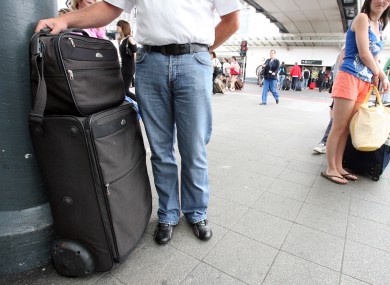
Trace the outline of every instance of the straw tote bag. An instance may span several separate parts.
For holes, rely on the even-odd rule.
[[[390,130],[390,110],[383,105],[379,92],[376,86],[372,85],[365,100],[358,111],[353,116],[350,123],[350,132],[353,146],[360,151],[373,151],[381,147],[386,141],[389,136]],[[368,102],[373,89],[374,90],[377,100],[376,106],[369,107]]]

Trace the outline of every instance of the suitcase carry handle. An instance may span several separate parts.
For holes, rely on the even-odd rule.
[[[71,29],[67,29],[61,34],[76,33],[81,33],[82,35],[90,37],[88,33],[84,30],[76,28],[69,28]],[[51,30],[50,28],[44,28],[39,31],[38,34],[50,34]]]

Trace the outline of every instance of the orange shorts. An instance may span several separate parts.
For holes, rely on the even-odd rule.
[[[365,99],[370,88],[370,83],[359,79],[356,77],[348,73],[343,71],[339,71],[336,77],[334,84],[332,88],[332,98],[342,98],[350,100],[361,103],[363,103]]]

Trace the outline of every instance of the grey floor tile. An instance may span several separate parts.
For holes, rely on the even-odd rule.
[[[316,175],[308,173],[297,171],[298,170],[285,169],[278,178],[282,180],[293,182],[299,184],[310,187],[313,183],[316,177]]]
[[[277,248],[280,248],[284,240],[292,225],[292,223],[286,220],[256,210],[250,209],[240,220],[234,227],[234,231],[251,238]]]
[[[341,267],[342,257],[344,245],[344,239],[322,232],[299,225],[294,225],[287,237],[283,245],[282,250],[286,251],[310,261],[320,264],[336,271],[340,271]]]
[[[293,160],[289,165],[287,168],[293,170],[297,171],[311,174],[316,175],[321,167],[321,164],[309,163],[305,161],[303,161]]]
[[[235,182],[230,185],[222,189],[214,195],[236,203],[240,204],[244,206],[251,207],[260,196],[264,193],[266,189],[265,187],[261,188],[256,188],[245,186],[236,182]]]
[[[370,284],[381,285],[386,284],[390,284],[390,253],[379,250],[371,247],[347,240],[345,250],[343,266],[343,273],[347,275],[366,282]]]
[[[313,285],[317,284],[320,285],[334,285],[338,284],[340,273],[337,272],[322,266],[284,252],[280,252],[270,270],[263,285]]]
[[[273,248],[233,232],[229,232],[210,252],[204,259],[204,262],[223,272],[248,284],[260,284],[263,280],[271,265],[277,253],[277,250]]]
[[[364,177],[360,179],[356,185],[355,189],[351,193],[352,197],[374,202],[386,205],[390,205],[390,191],[388,191],[390,185],[387,179],[380,179],[379,181],[375,182],[371,180]]]
[[[340,285],[367,285],[370,284],[359,280],[343,274],[342,273]]]
[[[161,246],[154,243],[150,243],[145,245],[142,249],[134,253],[131,258],[121,265],[115,268],[111,273],[115,277],[126,284],[179,284],[197,265],[200,262],[194,258],[187,255],[169,245]]]
[[[267,191],[287,197],[300,201],[304,201],[305,200],[307,195],[310,190],[310,187],[295,183],[278,179],[267,189]]]
[[[292,221],[294,221],[303,203],[299,201],[266,191],[253,205],[254,208],[273,215]]]
[[[347,235],[347,239],[351,240],[370,246],[390,252],[390,226],[359,218],[350,216],[348,222]]]
[[[275,180],[275,178],[265,175],[260,174],[251,169],[246,171],[242,172],[235,178],[234,183],[253,188],[257,189],[260,191],[265,191]]]
[[[209,208],[208,209],[208,220],[213,223],[224,227],[229,228],[233,227],[237,222],[244,214],[248,209],[248,207],[227,200],[219,197],[215,195],[211,195]]]
[[[304,203],[295,221],[300,224],[341,237],[345,237],[347,225],[347,214],[342,213],[333,211],[310,204]]]
[[[95,285],[108,285],[106,284],[113,285],[123,285],[132,284],[130,283],[126,283],[121,281],[114,276],[110,273],[109,273],[105,275],[104,276],[94,283],[92,284]]]
[[[348,213],[349,209],[350,199],[350,193],[344,193],[336,191],[332,191],[324,189],[319,189],[313,188],[309,193],[305,201],[305,202],[316,205],[320,207],[328,209],[345,213]]]
[[[348,183],[345,185],[341,185],[333,183],[320,175],[321,172],[326,171],[326,167],[325,167],[321,169],[312,186],[312,187],[318,189],[322,189],[332,191],[339,191],[343,193],[347,193],[345,192],[351,193],[356,187],[356,183]]]
[[[385,224],[389,225],[390,221],[390,206],[386,206],[381,204],[359,199],[351,198],[350,215],[359,217],[374,221]]]
[[[213,231],[213,235],[211,239],[205,242],[198,239],[194,234],[190,225],[184,220],[179,223],[179,225],[174,228],[172,239],[169,244],[171,246],[197,259],[201,260],[216,244],[227,233],[227,229],[212,223],[209,223]]]
[[[284,169],[277,165],[272,164],[258,163],[256,164],[251,164],[250,170],[255,173],[270,177],[277,178],[282,173]]]
[[[197,285],[201,284],[214,285],[244,285],[247,284],[239,280],[226,274],[221,271],[214,268],[213,267],[203,263],[200,263],[189,275],[184,281],[181,285]]]
[[[273,155],[266,153],[264,153],[264,149],[260,150],[262,151],[255,151],[259,148],[258,147],[253,151],[255,152],[250,152],[250,156],[248,159],[250,169],[252,169],[252,166],[255,167],[261,162],[263,164],[269,165],[273,165],[279,167],[280,169],[284,169],[290,165],[292,161],[289,159],[285,157],[283,157],[279,155]]]
[[[0,276],[0,285],[46,285],[50,284],[61,285],[75,285],[73,284],[82,285],[92,285],[105,275],[108,273],[96,273],[90,276],[76,279],[62,276],[57,273],[52,265],[47,265],[49,266],[42,267],[26,273],[21,273],[12,275]]]

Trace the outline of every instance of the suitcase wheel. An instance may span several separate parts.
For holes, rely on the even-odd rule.
[[[55,240],[52,247],[52,255],[54,263],[55,268],[59,274],[70,277],[80,277],[87,276],[93,273],[95,268],[93,257],[87,249],[78,243],[68,240]]]
[[[378,181],[380,176],[382,173],[381,165],[380,164],[376,164],[374,167],[371,178],[372,178],[373,181]]]

